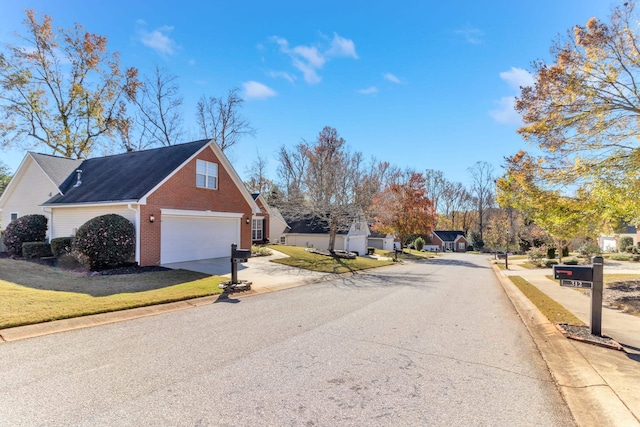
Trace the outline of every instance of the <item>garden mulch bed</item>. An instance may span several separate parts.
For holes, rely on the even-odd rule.
[[[606,336],[599,336],[591,334],[590,327],[588,326],[581,326],[561,323],[555,325],[562,333],[565,337],[579,341],[621,351],[625,351],[622,346],[611,338]]]

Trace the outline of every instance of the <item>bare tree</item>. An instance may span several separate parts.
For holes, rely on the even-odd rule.
[[[145,77],[143,81],[139,82],[139,88],[136,94],[130,100],[138,107],[134,119],[129,119],[121,124],[120,134],[123,143],[128,150],[138,150],[157,145],[170,146],[178,142],[182,136],[182,114],[181,110],[183,98],[179,96],[179,87],[177,83],[177,76],[169,74],[166,70],[156,66],[153,77]]]
[[[248,120],[241,115],[240,110],[244,101],[238,94],[239,88],[233,88],[228,93],[226,98],[220,97],[207,97],[203,96],[198,102],[197,107],[197,121],[203,138],[213,138],[222,150],[224,152],[237,143],[242,136],[248,135],[255,136],[255,130],[250,124]]]
[[[262,194],[272,191],[275,185],[267,176],[268,160],[258,152],[255,161],[245,170],[249,176],[249,179],[244,184],[250,192]]]
[[[452,182],[446,181],[440,198],[441,200],[442,212],[446,217],[450,219],[450,226],[454,231],[456,228],[456,216],[461,213],[466,208],[465,205],[471,197],[469,193],[462,183],[458,182]]]
[[[367,208],[366,204],[371,203],[372,191],[364,181],[376,176],[377,168],[366,169],[360,153],[352,153],[347,150],[345,141],[334,128],[324,127],[314,144],[302,142],[291,151],[282,146],[279,154],[280,160],[279,175],[286,193],[286,199],[281,209],[286,218],[293,220],[318,220],[318,225],[326,226],[329,232],[329,250],[333,250],[337,232],[350,226],[353,220]]]
[[[495,197],[495,179],[493,166],[486,162],[479,161],[468,169],[472,177],[471,191],[475,199],[478,218],[478,231],[481,239],[483,239],[483,231],[485,227],[487,210],[494,205]]]
[[[426,181],[425,185],[427,196],[433,203],[436,213],[442,213],[441,210],[440,201],[444,191],[446,191],[447,181],[444,177],[443,172],[438,170],[427,169],[424,174]],[[435,215],[434,224],[435,229],[437,226],[437,215]]]

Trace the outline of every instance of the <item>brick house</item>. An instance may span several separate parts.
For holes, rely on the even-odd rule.
[[[78,228],[88,220],[100,215],[113,213],[122,215],[134,224],[136,231],[136,249],[135,260],[142,266],[157,265],[175,262],[229,256],[231,243],[237,243],[241,249],[251,247],[253,218],[263,213],[225,156],[213,140],[201,140],[188,143],[85,160],[76,166],[77,170],[67,176],[56,195],[40,202],[41,213],[48,217],[49,238],[73,236]]]
[[[434,230],[429,237],[430,239],[424,248],[426,250],[442,252],[448,251],[457,252],[466,252],[468,245],[468,241],[464,232],[463,231],[447,230]]]

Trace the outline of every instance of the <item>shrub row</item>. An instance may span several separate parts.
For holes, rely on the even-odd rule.
[[[29,258],[38,258],[54,255],[58,258],[62,255],[70,254],[86,267],[91,270],[118,266],[125,263],[133,256],[135,249],[135,230],[133,224],[125,218],[116,214],[109,214],[96,217],[88,221],[79,228],[74,238],[67,237],[52,239],[51,244],[45,242],[47,223],[46,217],[37,214],[23,216],[11,222],[5,231],[3,238],[8,251],[11,255]]]

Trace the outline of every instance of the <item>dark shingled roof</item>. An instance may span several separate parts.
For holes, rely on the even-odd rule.
[[[460,235],[466,238],[466,234],[462,231],[446,230],[438,230],[432,232],[437,235],[443,242],[453,242]]]
[[[329,225],[326,221],[316,217],[305,217],[307,218],[293,220],[285,219],[289,227],[286,233],[313,234],[327,234],[329,231]],[[337,234],[348,234],[348,228],[346,229],[338,230]]]
[[[36,162],[49,177],[58,188],[72,172],[74,172],[83,161],[78,159],[73,159],[38,153],[31,152],[29,153]]]
[[[140,199],[187,160],[212,140],[200,140],[192,142],[147,150],[131,152],[110,156],[89,159],[82,162],[77,169],[82,169],[80,186],[74,187],[77,181],[77,176],[75,172],[69,175],[60,187],[63,195],[57,195],[43,205],[51,205],[124,201],[136,201]]]

